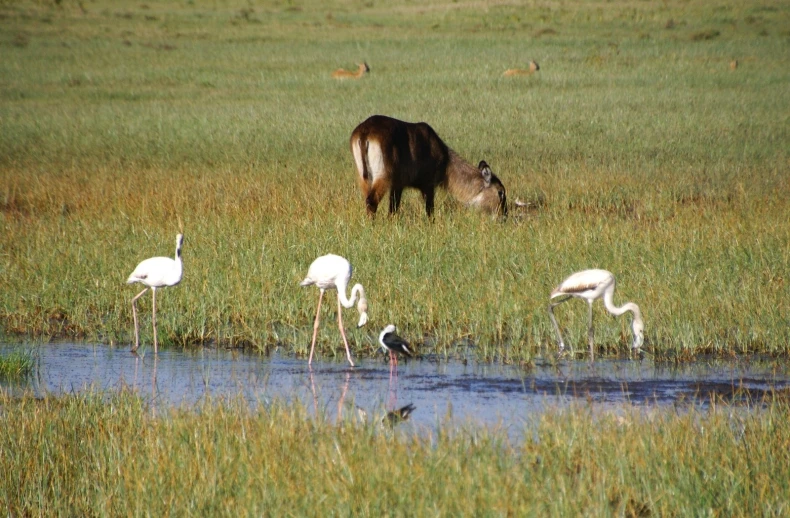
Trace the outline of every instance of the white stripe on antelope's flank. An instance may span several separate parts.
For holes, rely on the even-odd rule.
[[[368,163],[373,183],[374,182],[386,176],[386,172],[382,148],[379,142],[375,140],[370,140],[368,143],[368,151],[367,155],[368,159]]]

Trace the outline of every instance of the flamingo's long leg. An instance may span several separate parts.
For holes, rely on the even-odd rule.
[[[591,362],[594,358],[594,340],[593,317],[593,301],[589,299],[588,303],[589,307],[589,319],[588,338],[588,342],[590,350],[590,356]]]
[[[554,308],[573,297],[569,295],[556,302],[550,303],[548,307],[548,312],[556,333],[558,337],[559,343],[559,348],[561,353],[564,349],[565,345],[562,337],[560,329],[553,311]]]
[[[156,319],[156,287],[152,287],[152,321],[153,325],[154,339],[155,355],[158,354],[157,334]]]
[[[342,309],[343,309],[341,301],[338,294],[338,323],[341,334],[343,338],[344,343],[347,355],[347,358],[351,366],[354,367],[354,364],[351,357],[349,348],[343,326],[342,319]]]
[[[147,287],[143,290],[136,296],[132,299],[133,315],[134,324],[135,328],[135,345],[131,352],[135,352],[139,347],[139,334],[137,314],[136,306],[136,302],[148,289]]]
[[[309,358],[308,365],[310,365],[312,361],[319,323],[320,315],[320,309],[325,289],[320,289],[319,300],[314,323],[314,330],[313,334],[310,354]]]

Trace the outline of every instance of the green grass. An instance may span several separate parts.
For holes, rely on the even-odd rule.
[[[29,349],[15,348],[8,352],[4,352],[0,357],[0,379],[6,380],[23,378],[34,373],[37,366],[37,355]]]
[[[545,414],[522,442],[512,443],[502,433],[473,427],[454,429],[438,427],[421,435],[395,434],[349,418],[334,424],[322,416],[309,417],[304,408],[277,405],[250,409],[242,400],[219,404],[208,401],[196,409],[155,410],[132,393],[35,398],[11,398],[0,392],[4,425],[0,431],[0,505],[9,515],[268,515],[273,514],[378,516],[382,515],[653,516],[780,516],[786,514],[790,478],[787,439],[790,434],[790,413],[786,399],[778,399],[752,409],[715,405],[709,410],[680,412],[641,408],[602,413],[584,405]]]
[[[790,90],[790,5],[691,1],[540,4],[364,2],[247,4],[64,2],[5,2],[0,7],[0,330],[7,337],[67,337],[124,344],[133,341],[130,300],[137,291],[123,283],[140,259],[171,254],[180,216],[186,233],[184,281],[159,296],[159,338],[166,347],[210,343],[307,353],[317,293],[297,286],[314,258],[330,251],[349,257],[370,298],[370,324],[349,334],[355,356],[374,352],[379,329],[392,322],[425,352],[453,355],[457,344],[474,343],[481,360],[527,361],[557,345],[545,308],[550,290],[572,271],[594,267],[610,269],[618,278],[617,302],[633,300],[643,308],[647,349],[658,358],[690,359],[699,354],[788,353],[790,349],[787,297],[790,266],[790,203],[787,198]],[[533,204],[500,224],[461,209],[440,195],[434,222],[425,221],[418,194],[409,193],[401,216],[367,221],[347,141],[353,127],[374,112],[431,124],[450,146],[472,162],[485,158],[506,185],[509,197]],[[622,354],[631,341],[628,317],[612,320],[598,307],[596,335],[602,354]],[[581,302],[557,309],[567,340],[581,350],[585,342],[586,310]],[[323,355],[343,355],[332,309],[325,310],[319,338]],[[366,60],[372,71],[361,81],[332,82],[330,71]],[[534,58],[542,70],[527,78],[501,78],[506,67],[524,66]],[[151,343],[149,298],[141,301],[143,342]]]

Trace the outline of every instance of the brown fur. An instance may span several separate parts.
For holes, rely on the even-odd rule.
[[[541,69],[536,61],[530,61],[528,69],[507,69],[503,75],[507,77],[513,76],[526,75],[530,75]]]
[[[335,70],[332,74],[332,78],[339,79],[343,79],[350,78],[357,79],[361,78],[364,74],[370,71],[370,69],[367,63],[359,63],[357,72],[348,71],[344,69],[339,69]]]
[[[365,199],[368,214],[373,217],[387,190],[390,194],[390,213],[397,213],[404,188],[415,188],[421,191],[425,202],[426,212],[430,217],[433,211],[435,189],[439,186],[446,188],[454,198],[466,205],[471,205],[490,213],[506,215],[507,211],[505,188],[483,160],[477,168],[464,160],[447,146],[427,123],[411,123],[380,115],[374,115],[357,126],[351,134],[350,145],[359,173],[358,180]],[[380,158],[380,170],[376,169]]]

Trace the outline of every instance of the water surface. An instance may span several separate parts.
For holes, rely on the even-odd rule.
[[[156,359],[150,350],[145,356],[135,356],[127,350],[108,346],[65,343],[37,346],[40,362],[36,376],[20,385],[10,385],[11,391],[32,390],[37,396],[99,390],[104,391],[135,390],[158,406],[191,406],[207,398],[244,398],[252,404],[267,404],[273,401],[300,402],[312,412],[324,412],[332,419],[341,414],[369,420],[381,418],[386,412],[410,403],[416,407],[407,426],[429,429],[448,420],[457,423],[474,423],[504,428],[510,436],[520,436],[548,408],[568,407],[574,402],[615,409],[628,405],[705,405],[714,397],[736,402],[751,397],[754,401],[778,389],[790,389],[790,371],[779,363],[750,361],[704,362],[681,366],[666,366],[643,360],[564,360],[557,362],[538,362],[532,369],[429,358],[401,363],[395,373],[382,359],[363,359],[355,369],[341,362],[315,362],[310,369],[305,359],[202,348],[194,351],[162,350]],[[13,347],[2,346],[0,354],[7,354]]]

